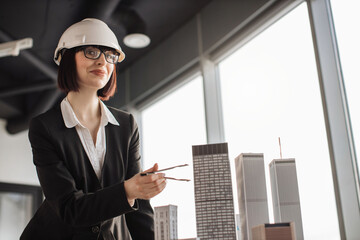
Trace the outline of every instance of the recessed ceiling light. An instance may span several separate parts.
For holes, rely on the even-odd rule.
[[[147,35],[139,33],[132,33],[134,34],[130,34],[126,35],[124,39],[123,40],[125,45],[132,48],[143,48],[149,45],[150,43],[150,39]]]

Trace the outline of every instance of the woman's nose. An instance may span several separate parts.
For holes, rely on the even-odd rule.
[[[105,65],[106,63],[105,54],[103,53],[102,52],[97,60],[96,58],[96,64],[99,65]]]

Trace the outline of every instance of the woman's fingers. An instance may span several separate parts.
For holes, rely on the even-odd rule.
[[[140,199],[149,199],[159,194],[165,188],[166,184],[165,174],[161,173],[156,173],[158,174],[151,174],[144,176],[140,176],[142,175],[138,174],[133,177],[125,182],[125,191],[126,191],[129,202],[133,202],[132,201],[137,198]],[[151,172],[155,170],[156,171],[158,167],[156,163],[153,167],[145,171]]]
[[[150,198],[154,197],[160,193],[165,189],[166,185],[166,181],[161,182],[159,185],[154,186],[151,190],[152,190],[150,196]]]
[[[165,174],[161,173],[159,174],[154,174],[146,176],[140,176],[139,182],[139,186],[141,186],[144,191],[149,191],[152,189],[156,188],[160,185],[162,185],[165,181],[166,183]]]
[[[156,162],[153,167],[148,169],[142,172],[145,173],[154,172],[158,171],[158,165]]]
[[[165,176],[165,174],[164,173],[158,173],[154,174],[150,174],[145,176],[140,176],[140,177],[139,181],[145,184],[148,183],[154,182],[159,179],[163,179]]]

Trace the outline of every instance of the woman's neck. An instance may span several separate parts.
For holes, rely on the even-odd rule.
[[[97,119],[101,116],[99,101],[98,97],[96,93],[75,92],[72,91],[68,93],[67,98],[75,113],[77,117],[81,122],[90,120]]]

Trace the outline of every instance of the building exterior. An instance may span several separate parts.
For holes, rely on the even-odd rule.
[[[154,210],[155,215],[154,219],[155,223],[155,240],[177,240],[178,238],[177,223],[177,206],[173,205],[166,205],[168,206],[163,206],[155,207]]]
[[[262,153],[243,153],[235,158],[236,173],[239,209],[240,217],[241,235],[241,239],[246,240],[251,239],[252,231],[252,227],[269,222],[267,196],[265,175],[264,158]]]
[[[197,237],[203,240],[236,240],[236,232],[233,199],[230,165],[228,155],[228,148],[227,143],[222,143],[220,144],[213,144],[193,146],[192,148],[193,158],[194,181],[196,213],[197,231]]]
[[[288,159],[275,159],[269,164],[272,196],[274,216],[275,223],[286,222],[295,222],[296,239],[300,240],[304,239],[303,234],[302,219],[301,214],[299,194],[297,178],[296,170],[295,159],[292,158]]]

